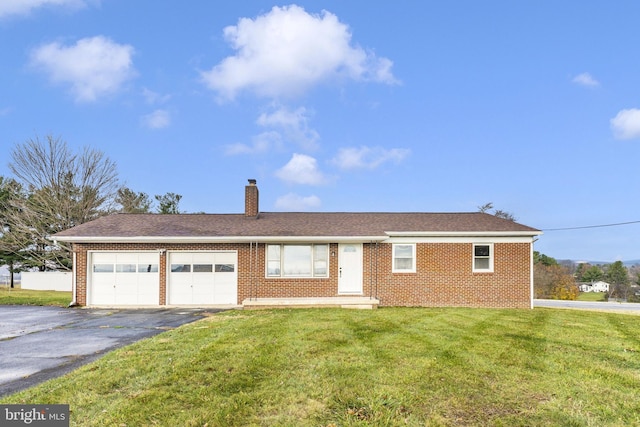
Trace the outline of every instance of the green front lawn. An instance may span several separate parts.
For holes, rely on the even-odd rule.
[[[597,301],[606,301],[605,298],[605,293],[601,292],[580,292],[579,296],[578,297],[578,301],[592,301],[590,302]]]
[[[640,425],[640,317],[597,312],[546,309],[524,310],[385,308],[371,311],[336,309],[308,309],[224,312],[137,343],[114,352],[59,379],[3,399],[0,403],[70,403],[72,426],[354,426],[617,426]]]
[[[54,306],[67,307],[70,303],[72,299],[72,292],[50,291],[22,290],[19,285],[14,288],[10,288],[10,286],[0,286],[0,305],[26,305],[49,306]]]

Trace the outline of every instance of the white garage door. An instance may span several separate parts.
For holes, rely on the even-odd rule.
[[[174,252],[169,254],[169,284],[168,303],[175,305],[200,305],[237,304],[237,252]]]
[[[106,253],[93,253],[91,257],[91,280],[88,297],[90,305],[159,305],[159,252],[145,253],[146,252],[134,253],[104,252]]]

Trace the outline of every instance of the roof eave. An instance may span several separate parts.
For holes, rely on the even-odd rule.
[[[533,237],[544,234],[543,232],[538,230],[532,230],[530,231],[462,231],[458,232],[450,231],[387,231],[386,234],[390,237],[516,237],[529,236]]]
[[[133,236],[129,237],[115,236],[60,236],[53,239],[55,241],[74,243],[183,243],[241,243],[258,242],[262,243],[267,242],[319,242],[354,243],[361,242],[382,241],[388,239],[388,236],[383,236]]]

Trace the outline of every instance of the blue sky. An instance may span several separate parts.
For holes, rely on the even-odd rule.
[[[7,153],[16,143],[50,134],[66,140],[75,150],[87,146],[101,150],[117,163],[120,179],[131,189],[152,195],[173,192],[183,195],[180,207],[186,212],[243,212],[246,179],[257,178],[262,211],[398,211],[455,212],[474,211],[487,202],[514,214],[520,222],[543,230],[640,221],[637,166],[640,153],[640,57],[638,49],[640,2],[386,1],[367,2],[319,1],[280,3],[255,0],[236,2],[141,0],[3,0],[0,4],[0,144],[4,154],[0,174],[9,177]],[[544,232],[535,248],[552,257],[590,260],[640,259],[639,223],[624,226]]]

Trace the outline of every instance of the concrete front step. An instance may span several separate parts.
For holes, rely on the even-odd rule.
[[[242,302],[243,308],[248,309],[281,308],[290,308],[297,307],[301,308],[314,307],[334,307],[360,309],[373,309],[378,307],[379,303],[378,299],[367,297],[320,297],[310,298],[260,298],[246,299]]]

